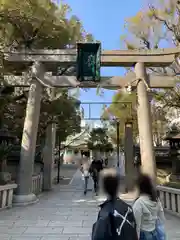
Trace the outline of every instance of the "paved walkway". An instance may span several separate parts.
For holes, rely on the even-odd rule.
[[[86,197],[83,196],[82,191],[82,185],[79,172],[74,175],[73,181],[67,186],[61,186],[57,185],[52,192],[46,193],[42,196],[37,204],[24,207],[14,208],[0,212],[0,239],[3,240],[76,240],[86,240],[90,239],[91,227],[97,216],[98,209],[97,205],[103,200],[96,197],[89,191]],[[170,240],[180,240],[180,220],[168,215],[167,218],[167,228]]]

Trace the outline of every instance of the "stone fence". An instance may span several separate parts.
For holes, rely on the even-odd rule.
[[[32,177],[32,192],[37,195],[41,193],[43,189],[43,173],[41,173]]]
[[[8,208],[12,207],[12,202],[14,189],[18,188],[17,187],[17,184],[13,184],[15,183],[11,184],[7,184],[2,186],[0,186],[0,209]]]
[[[15,189],[17,188],[17,184],[13,183],[12,184],[8,184],[0,186],[0,210],[3,209],[12,207],[13,194]],[[41,193],[43,189],[43,173],[41,173],[32,177],[32,192],[37,195]]]
[[[168,187],[160,186],[158,186],[158,189],[160,193],[160,198],[163,206],[165,210],[166,211],[170,213],[179,217],[180,217],[180,189],[176,189]]]
[[[160,193],[160,196],[162,204],[165,210],[166,211],[170,213],[179,217],[180,217],[180,189],[176,189],[168,187],[160,186],[158,186],[158,189]],[[8,208],[12,206],[12,202],[14,189],[18,188],[17,187],[17,184],[12,183],[14,184],[9,184],[2,186],[0,186],[0,209]],[[41,193],[43,190],[43,173],[41,173],[32,177],[32,192],[37,195]]]

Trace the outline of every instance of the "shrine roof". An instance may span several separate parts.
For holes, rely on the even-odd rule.
[[[174,132],[175,133],[171,132],[167,134],[167,136],[163,139],[166,140],[174,140],[172,139],[176,140],[180,140],[180,133]]]
[[[63,144],[70,147],[73,147],[87,144],[87,142],[89,138],[90,134],[89,136],[89,133],[88,129],[85,128],[82,132],[77,134],[74,136],[69,136],[65,142]]]

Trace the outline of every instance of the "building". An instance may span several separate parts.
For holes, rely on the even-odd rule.
[[[71,163],[73,162],[75,158],[83,156],[81,155],[86,152],[90,157],[90,152],[87,147],[87,143],[90,136],[90,130],[88,126],[86,124],[82,129],[81,133],[79,133],[73,136],[69,136],[65,142],[64,141],[63,145],[66,146],[65,151],[62,153],[64,154],[63,159],[65,163]]]

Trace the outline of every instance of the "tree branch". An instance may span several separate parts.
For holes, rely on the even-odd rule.
[[[149,4],[149,9],[152,11],[153,15],[154,18],[164,24],[168,30],[174,33],[174,29],[175,31],[174,27],[176,27],[172,25],[171,27],[166,20],[159,17],[156,13],[155,7]]]
[[[141,37],[141,39],[143,42],[143,43],[146,47],[146,48],[150,50],[151,48],[151,46],[150,41],[149,41],[143,37]]]

